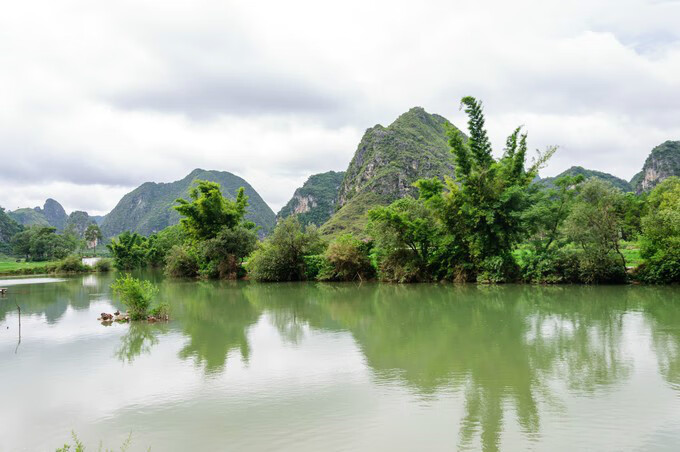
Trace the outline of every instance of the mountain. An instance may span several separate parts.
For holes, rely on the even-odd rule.
[[[449,149],[446,131],[448,127],[454,127],[442,116],[427,113],[423,108],[416,107],[403,114],[387,127],[378,124],[366,131],[346,172],[338,193],[337,206],[339,210],[321,228],[321,232],[328,235],[333,235],[344,231],[358,233],[363,230],[366,223],[365,213],[373,206],[387,204],[406,195],[415,195],[417,190],[411,185],[419,179],[454,174],[453,158]]]
[[[582,175],[585,180],[592,178],[600,179],[610,183],[617,188],[624,192],[629,192],[633,191],[632,185],[627,181],[607,173],[588,169],[578,166],[574,166],[554,177],[540,179],[539,183],[548,186],[552,186],[554,180],[560,177]]]
[[[658,183],[671,176],[680,176],[680,141],[666,141],[653,149],[644,164],[641,172],[635,175],[631,181],[632,186],[638,194],[653,189]]]
[[[9,243],[12,237],[21,230],[21,226],[8,215],[3,208],[0,207],[0,253],[9,253],[10,250]]]
[[[303,225],[312,224],[320,226],[328,220],[335,211],[335,205],[339,189],[344,177],[345,173],[341,172],[330,171],[324,173],[312,175],[308,179],[303,185],[295,191],[292,199],[281,209],[277,215],[277,220],[285,218],[293,214],[297,215],[299,220]]]
[[[90,217],[87,212],[81,211],[74,211],[69,215],[67,220],[65,229],[71,232],[80,238],[83,238],[86,230],[89,225],[96,222],[94,218]]]
[[[68,217],[62,205],[52,198],[48,198],[45,202],[42,208],[38,207],[32,208],[21,208],[7,213],[18,223],[25,226],[39,225],[42,226],[53,226],[60,232],[64,230]]]
[[[62,231],[66,226],[67,221],[68,217],[64,209],[60,203],[49,197],[45,202],[43,207],[42,212],[49,224],[57,228],[58,231]]]
[[[112,211],[106,215],[101,225],[102,232],[105,237],[115,236],[127,230],[136,232],[146,235],[159,231],[171,225],[178,224],[180,216],[173,208],[176,198],[183,198],[188,199],[189,190],[195,180],[199,179],[212,181],[220,184],[224,196],[233,199],[239,188],[244,187],[246,194],[249,198],[249,205],[246,217],[260,226],[262,235],[267,233],[275,226],[275,214],[254,189],[243,179],[229,172],[211,171],[196,169],[184,178],[178,181],[167,183],[146,182],[123,197]]]
[[[36,207],[37,208],[22,208],[12,211],[8,212],[8,214],[13,220],[22,225],[27,226],[39,225],[40,226],[50,226],[49,222],[42,212],[40,208]]]

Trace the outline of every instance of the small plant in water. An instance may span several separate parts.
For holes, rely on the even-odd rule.
[[[167,305],[162,304],[152,307],[153,298],[157,295],[158,291],[157,287],[147,280],[142,281],[128,274],[117,279],[111,286],[113,290],[121,299],[124,305],[128,308],[128,312],[131,320],[144,320],[150,315],[157,317],[163,315],[167,315]]]
[[[85,447],[82,441],[78,437],[75,432],[72,431],[71,434],[73,444],[64,444],[64,446],[56,449],[56,452],[85,452]],[[130,433],[127,438],[120,447],[119,451],[124,452],[128,450],[131,444],[132,440],[132,434]],[[97,450],[100,452],[114,452],[114,449],[104,449],[101,441]]]

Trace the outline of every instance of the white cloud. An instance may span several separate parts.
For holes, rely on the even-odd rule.
[[[61,201],[68,210],[81,209],[102,213],[111,209],[123,193],[146,181],[177,181],[196,167],[231,171],[247,179],[276,211],[311,173],[346,168],[364,129],[379,123],[387,124],[415,104],[444,115],[462,127],[466,121],[457,106],[459,97],[470,94],[485,100],[489,130],[497,146],[518,123],[528,126],[532,148],[558,144],[562,148],[545,172],[550,175],[576,164],[629,178],[638,171],[651,148],[667,139],[680,139],[680,31],[675,23],[680,15],[680,3],[636,0],[559,2],[555,1],[349,1],[332,3],[303,0],[254,2],[206,0],[164,2],[147,0],[110,2],[29,0],[6,5],[0,19],[0,163],[0,205],[10,208],[38,205],[49,196]]]

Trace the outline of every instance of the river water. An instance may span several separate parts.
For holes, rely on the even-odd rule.
[[[109,291],[113,275],[89,275],[41,284],[32,279],[11,286],[0,302],[0,451],[53,450],[67,442],[73,430],[90,449],[117,447],[132,434],[132,451],[287,450],[301,451],[530,450],[678,450],[680,439],[680,287],[410,285],[290,283],[206,282],[167,280],[156,274],[142,274],[160,286],[159,298],[170,303],[172,321],[161,324],[99,324],[98,315],[122,307]],[[21,332],[16,304],[21,307]]]

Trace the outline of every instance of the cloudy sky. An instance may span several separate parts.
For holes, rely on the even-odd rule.
[[[314,0],[261,1],[197,0],[152,1],[24,0],[4,4],[0,21],[0,206],[10,209],[41,204],[47,196],[59,200],[67,210],[81,209],[99,215],[113,208],[122,195],[145,181],[167,182],[179,179],[195,168],[226,170],[246,178],[276,212],[311,173],[345,169],[365,129],[379,123],[385,125],[416,104],[464,126],[464,117],[458,109],[460,97],[471,94],[485,101],[488,128],[498,149],[514,126],[526,125],[533,149],[556,143],[561,148],[542,175],[553,175],[575,164],[629,178],[640,169],[651,148],[668,139],[680,140],[680,0],[573,0],[457,1],[345,0],[339,3]]]

